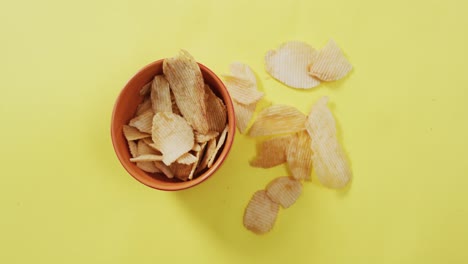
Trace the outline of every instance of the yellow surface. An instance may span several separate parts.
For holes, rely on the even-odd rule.
[[[0,263],[466,263],[468,256],[468,194],[467,92],[468,2],[455,0],[439,1],[229,1],[38,1],[5,1],[0,4],[0,119],[2,123],[0,133]],[[222,169],[210,180],[193,189],[175,193],[156,191],[137,182],[124,171],[113,152],[109,128],[113,103],[124,84],[137,70],[151,61],[175,54],[179,48],[186,48],[201,62],[219,74],[227,72],[229,63],[238,60],[251,65],[258,75],[267,101],[294,105],[306,113],[320,96],[328,95],[341,132],[340,137],[350,157],[355,178],[350,187],[343,191],[328,190],[319,185],[314,175],[313,182],[304,184],[304,193],[293,207],[281,211],[274,230],[265,236],[255,236],[242,227],[243,210],[253,192],[264,187],[271,179],[287,174],[284,166],[268,170],[249,168],[248,161],[255,153],[255,140],[238,133],[231,153]],[[263,54],[287,40],[303,40],[319,48],[330,38],[334,38],[344,50],[355,68],[349,78],[305,92],[285,87],[264,72]]]

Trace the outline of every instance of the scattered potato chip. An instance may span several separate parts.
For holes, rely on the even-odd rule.
[[[146,172],[153,173],[157,173],[161,172],[154,164],[154,162],[137,162],[136,165],[141,169]]]
[[[135,114],[135,116],[138,116],[150,109],[151,109],[151,102],[150,98],[147,98],[143,100],[143,102],[138,105],[137,110]]]
[[[163,75],[158,75],[154,77],[151,88],[151,96],[152,108],[154,113],[161,112],[172,112],[172,106],[170,90],[169,83]]]
[[[279,204],[284,208],[287,208],[294,204],[300,195],[302,191],[302,186],[300,182],[292,178],[285,176],[287,177],[279,177],[275,179],[268,184],[266,188],[266,192],[269,198],[273,201]]]
[[[257,234],[263,234],[269,231],[273,228],[275,222],[279,211],[279,204],[271,200],[268,196],[265,190],[260,190],[255,193],[252,197],[250,201],[245,210],[243,221],[245,227],[249,230]]]
[[[319,80],[313,77],[308,74],[308,65],[314,62],[315,58],[317,55],[317,51],[307,44],[302,42],[293,41],[282,44],[277,50],[271,50],[266,53],[265,60],[266,71],[273,77],[283,83],[291,87],[296,88],[309,89],[315,87],[320,84]]]
[[[203,155],[203,151],[204,151],[207,144],[207,142],[205,142],[201,144],[200,149],[196,154],[196,160],[193,164],[190,172],[188,178],[189,180],[193,179],[194,173],[195,173],[199,163],[200,163],[202,155]]]
[[[209,86],[205,84],[205,97],[206,97],[205,101],[207,112],[207,118],[209,127],[209,131],[221,132],[224,128],[226,124],[227,116],[227,112],[226,107],[223,102],[220,98],[216,96]]]
[[[210,158],[212,157],[216,150],[216,138],[212,138],[214,139],[209,140],[207,144],[206,150],[202,160],[199,166],[196,170],[196,172],[199,172],[204,169],[207,168]]]
[[[154,163],[155,167],[163,173],[166,177],[171,179],[174,178],[174,174],[169,167],[164,164],[164,163],[159,161],[155,161]]]
[[[214,162],[219,151],[224,144],[224,142],[225,142],[228,130],[228,126],[227,125],[221,134],[218,140],[215,151],[214,152],[210,158],[207,165],[209,169],[211,167]]]
[[[138,156],[129,160],[132,162],[142,162],[157,161],[161,161],[163,158],[163,156],[159,155],[150,154],[146,154],[142,155],[141,154]]]
[[[285,105],[273,105],[263,110],[258,114],[257,118],[251,128],[249,134],[251,136],[261,136],[281,134],[288,133],[293,133],[305,130],[305,124],[306,116],[294,107]]]
[[[138,156],[138,152],[137,143],[136,143],[133,141],[127,141],[129,146],[131,156],[134,158],[134,157]]]
[[[286,162],[286,153],[291,140],[292,136],[288,136],[278,137],[267,140],[261,143],[258,149],[258,153],[254,160],[250,161],[250,165],[254,167],[266,168],[270,168],[281,164]]]
[[[335,81],[340,79],[347,75],[351,70],[352,66],[346,58],[341,50],[335,41],[331,39],[321,50],[319,50],[318,54],[314,61],[309,65],[309,74],[323,81]]]
[[[312,149],[308,146],[311,146],[311,139],[307,131],[301,131],[292,137],[290,144],[287,150],[287,161],[289,169],[294,179],[299,180],[311,180],[312,166]]]
[[[252,118],[256,108],[256,104],[255,103],[253,104],[245,105],[238,103],[235,101],[231,102],[233,103],[235,113],[236,121],[236,125],[240,132],[241,133],[245,133],[249,123]]]
[[[307,120],[306,125],[307,130],[311,138],[311,147],[313,152],[312,159],[313,165],[318,178],[323,185],[330,188],[341,188],[347,185],[352,176],[352,173],[344,152],[336,136],[336,132],[335,121],[332,114],[327,106],[328,101],[328,97],[322,97],[312,108]]]
[[[196,142],[201,143],[207,142],[212,139],[217,137],[219,134],[219,132],[215,131],[211,131],[206,134],[201,134],[197,132],[195,132],[195,138]]]
[[[189,165],[195,163],[197,159],[195,158],[197,157],[190,153],[185,153],[177,159],[177,163],[185,165]],[[190,170],[189,171],[190,173]],[[187,175],[188,177],[188,174]]]
[[[209,126],[207,118],[207,111],[205,101],[205,96],[204,81],[199,66],[191,55],[186,51],[182,50],[177,57],[165,59],[163,65],[163,71],[169,83],[175,98],[175,100],[180,111],[189,124],[197,131],[203,133],[207,133],[209,130]]]
[[[130,120],[129,125],[136,128],[142,132],[151,134],[152,132],[152,125],[153,115],[154,115],[151,109],[150,109]]]
[[[152,81],[151,81],[147,83],[141,88],[140,93],[141,96],[145,96],[149,93],[152,83]]]
[[[128,126],[129,125],[124,125],[123,127],[123,131],[124,135],[128,141],[136,140],[144,138],[148,138],[152,136],[149,134],[140,132],[139,130],[134,127]]]
[[[152,134],[152,139],[156,147],[163,155],[163,160],[164,164],[169,165],[181,156],[191,150],[194,145],[194,134],[192,128],[186,120],[180,116],[169,112],[160,112],[155,114],[153,119]]]
[[[177,162],[175,162],[170,165],[170,168],[174,176],[180,180],[185,181],[187,181],[190,173],[192,169],[192,165],[188,164],[181,164]]]
[[[233,76],[224,76],[225,81],[224,82],[232,98],[236,101],[242,104],[251,104],[257,102],[264,96],[263,92],[257,91],[255,84],[248,80],[241,79]]]
[[[256,78],[256,77],[254,73],[251,68],[247,65],[239,62],[235,62],[230,65],[230,71],[232,75],[238,78],[249,81],[254,85],[256,90],[257,83]]]

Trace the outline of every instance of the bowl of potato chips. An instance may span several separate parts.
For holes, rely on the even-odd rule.
[[[119,160],[128,173],[143,184],[161,190],[172,191],[190,188],[206,180],[218,170],[226,158],[232,146],[236,128],[233,103],[225,85],[210,69],[199,63],[186,51],[182,51],[174,57],[156,61],[146,66],[130,79],[121,92],[115,103],[111,123],[111,136],[114,149]]]

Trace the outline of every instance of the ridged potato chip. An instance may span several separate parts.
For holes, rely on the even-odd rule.
[[[286,162],[286,153],[289,147],[290,141],[293,136],[281,136],[283,137],[278,137],[267,140],[261,143],[258,149],[257,155],[250,163],[251,166],[255,167],[266,168],[270,168],[282,164]]]
[[[247,65],[239,62],[235,62],[231,64],[230,65],[230,71],[232,75],[238,78],[249,81],[254,85],[256,90],[257,84],[256,77],[254,73],[251,68]]]
[[[255,121],[250,130],[249,135],[252,136],[261,136],[274,135],[288,133],[293,133],[305,130],[305,124],[306,116],[294,107],[285,105],[273,105],[261,111],[258,115]]]
[[[132,162],[144,162],[161,161],[163,158],[163,156],[159,155],[149,154],[145,154],[141,155],[141,154],[138,156],[129,160]]]
[[[192,165],[188,164],[181,164],[177,162],[175,162],[170,165],[170,169],[175,177],[183,181],[187,181],[192,168]]]
[[[206,134],[201,134],[197,132],[195,132],[195,138],[196,142],[201,143],[207,142],[212,139],[217,137],[219,134],[219,132],[215,131],[211,131]]]
[[[200,162],[206,146],[207,144],[207,142],[201,143],[200,150],[196,152],[196,159],[197,159],[192,166],[188,179],[190,180],[193,179],[194,174],[196,171]]]
[[[216,138],[214,138],[209,141],[208,141],[205,153],[204,154],[202,161],[201,161],[199,166],[196,170],[196,172],[199,172],[207,167],[210,159],[213,155],[215,153],[217,144],[216,143]]]
[[[127,141],[127,143],[128,143],[131,156],[131,157],[135,157],[138,156],[138,152],[137,143],[133,141]]]
[[[150,98],[145,98],[142,103],[139,104],[136,111],[135,116],[138,116],[150,109],[151,109],[151,102]]]
[[[249,230],[257,234],[263,234],[271,230],[275,223],[279,209],[279,204],[271,200],[268,196],[265,190],[262,190],[255,192],[245,210],[243,221],[244,226]]]
[[[250,81],[238,78],[234,76],[224,76],[224,82],[232,98],[236,101],[242,104],[250,104],[258,102],[264,95],[263,92],[258,91],[256,85]]]
[[[180,111],[189,124],[197,131],[202,133],[206,133],[209,131],[209,127],[207,117],[207,110],[205,102],[205,94],[204,81],[199,66],[191,55],[186,51],[182,50],[177,57],[165,59],[163,63],[163,71],[173,93],[178,107]]]
[[[214,152],[210,158],[208,162],[207,167],[210,168],[216,159],[216,157],[219,151],[224,144],[228,131],[228,127],[227,125],[221,134],[218,140],[215,151]]]
[[[142,132],[151,134],[152,132],[152,126],[153,118],[154,114],[150,108],[143,113],[130,120],[129,125],[136,128],[140,131]]]
[[[141,96],[146,96],[149,92],[151,88],[152,82],[153,81],[151,81],[147,83],[141,88],[140,93]]]
[[[152,130],[152,139],[156,148],[163,154],[163,164],[169,165],[181,156],[191,150],[194,145],[194,134],[192,128],[186,120],[180,116],[169,112],[159,112],[154,115]]]
[[[180,164],[187,165],[193,164],[193,163],[197,161],[197,157],[190,153],[186,153],[184,154],[178,158],[176,162]],[[188,174],[187,175],[188,177]]]
[[[319,80],[308,74],[308,66],[313,63],[317,55],[317,51],[309,45],[305,43],[296,41],[293,41],[282,44],[277,50],[271,50],[266,53],[265,58],[265,62],[266,70],[271,76],[284,84],[294,88],[310,89],[320,84]]]
[[[287,150],[287,159],[288,167],[294,179],[299,180],[311,180],[312,166],[312,149],[310,148],[311,144],[311,139],[307,131],[301,131],[291,138],[290,144]]]
[[[171,179],[174,178],[174,174],[171,170],[170,167],[166,166],[163,162],[157,161],[154,162],[155,167],[163,173],[166,177]]]
[[[205,97],[206,97],[205,101],[207,112],[207,118],[209,127],[209,131],[214,131],[219,132],[223,131],[226,124],[227,118],[227,112],[226,107],[221,99],[217,97],[208,85],[205,85]]]
[[[236,125],[239,130],[240,134],[246,132],[249,123],[252,118],[256,108],[256,103],[247,105],[240,104],[235,101],[231,102],[233,103],[235,113],[236,121]]]
[[[279,204],[284,208],[287,208],[294,204],[300,195],[302,191],[302,186],[300,182],[292,178],[285,176],[287,177],[279,177],[275,179],[268,184],[266,188],[266,192],[269,198],[273,201]]]
[[[352,173],[344,152],[336,136],[336,132],[335,121],[332,114],[327,106],[328,101],[328,97],[322,97],[312,108],[307,120],[306,127],[311,139],[311,145],[313,153],[312,158],[313,166],[319,180],[323,185],[329,188],[341,188],[347,185],[352,176]]]
[[[139,130],[134,127],[128,126],[129,125],[124,125],[123,128],[123,132],[125,137],[128,141],[139,140],[137,139],[148,138],[152,136],[149,134],[140,132]]]
[[[141,155],[148,154],[161,155],[161,153],[157,150],[149,146],[149,142],[153,143],[152,142],[150,138],[146,138],[142,140],[139,140],[137,145],[138,147],[138,154]],[[146,143],[147,141],[148,143]]]
[[[137,162],[136,165],[141,169],[146,172],[153,173],[157,173],[161,172],[154,164],[154,162]]]
[[[158,75],[154,77],[151,88],[151,96],[152,108],[154,113],[161,112],[172,112],[172,106],[170,90],[169,83],[163,75]]]
[[[192,151],[193,151],[197,152],[201,150],[201,148],[199,144],[197,143],[195,143],[191,150]]]
[[[175,98],[172,91],[171,92],[171,100],[172,108],[172,112],[178,115],[182,116],[182,114],[176,103]]]
[[[309,66],[309,74],[323,81],[335,81],[340,79],[346,76],[351,70],[352,66],[346,58],[341,50],[335,41],[331,39],[321,50],[319,50],[318,54],[314,61]]]

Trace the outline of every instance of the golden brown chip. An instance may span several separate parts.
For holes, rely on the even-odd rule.
[[[210,158],[212,157],[216,150],[216,138],[214,138],[209,141],[208,141],[205,153],[201,162],[200,163],[199,167],[196,170],[196,172],[198,172],[206,168],[208,165]]]
[[[279,209],[279,204],[271,200],[268,196],[265,190],[262,190],[255,192],[245,210],[243,221],[244,226],[249,230],[257,234],[263,234],[271,230],[275,223]]]
[[[141,96],[145,96],[149,93],[152,83],[151,81],[147,83],[141,88],[140,93]]]
[[[142,132],[151,134],[152,130],[152,125],[153,115],[154,115],[151,109],[150,109],[130,120],[129,125],[136,128]]]
[[[145,142],[150,142],[152,143],[151,139],[147,138],[146,138],[142,140],[139,140],[137,145],[138,147],[138,153],[139,155],[152,154],[157,155],[161,155],[161,153],[155,149],[149,146],[149,144]]]
[[[199,163],[200,163],[201,159],[202,156],[204,151],[207,144],[207,142],[205,142],[201,144],[200,149],[196,154],[196,159],[197,159],[192,165],[192,167],[188,178],[189,180],[193,179],[194,174],[197,168]]]
[[[197,143],[195,143],[191,150],[192,151],[193,151],[197,152],[201,150],[201,148],[199,144]]]
[[[219,134],[219,132],[215,131],[211,131],[206,134],[201,134],[197,132],[195,132],[195,138],[196,142],[201,143],[207,142],[212,139],[217,137]]]
[[[191,55],[186,51],[182,50],[178,55],[172,58],[165,59],[163,65],[163,71],[169,83],[179,110],[190,125],[197,131],[202,133],[206,133],[209,131],[209,127],[207,117],[207,111],[205,101],[205,96],[204,81],[199,66]]]
[[[214,152],[210,158],[208,162],[207,167],[210,168],[214,162],[219,151],[224,144],[224,142],[225,142],[228,130],[228,126],[227,125],[221,134],[218,140],[215,151]]]
[[[150,109],[151,109],[151,102],[150,98],[147,98],[143,100],[143,102],[138,105],[137,110],[135,114],[135,116],[139,116],[140,115],[146,111]]]
[[[273,201],[279,204],[284,208],[287,208],[294,204],[297,199],[300,195],[302,191],[302,186],[300,182],[289,177],[285,176],[286,177],[279,177],[275,179],[268,184],[266,188],[266,192],[269,198]]]
[[[141,169],[146,172],[153,173],[157,173],[161,172],[154,164],[154,162],[137,162],[136,165]]]
[[[180,180],[184,181],[188,180],[192,167],[192,165],[188,164],[181,164],[177,162],[175,162],[170,165],[170,169],[175,177],[179,179]]]
[[[193,164],[198,159],[193,154],[189,153],[185,153],[177,159],[177,163],[187,165]],[[188,174],[187,175],[188,177]]]
[[[236,121],[236,125],[239,130],[240,133],[245,133],[249,123],[252,118],[255,111],[256,106],[255,102],[254,104],[245,105],[238,103],[235,101],[231,102],[233,103],[235,113]]]
[[[333,81],[338,80],[342,78],[348,74],[351,70],[352,66],[346,58],[341,50],[335,41],[331,39],[321,50],[319,50],[318,54],[314,61],[309,66],[309,74],[323,81]]]
[[[205,100],[207,111],[207,118],[210,132],[211,131],[221,132],[225,128],[227,118],[227,114],[226,107],[221,99],[215,95],[209,86],[205,84],[205,95],[206,99]]]
[[[285,84],[291,87],[296,88],[309,89],[315,87],[320,84],[319,80],[313,77],[308,74],[308,65],[314,62],[314,60],[317,55],[317,51],[308,44],[301,42],[294,41],[282,44],[277,50],[269,50],[265,56],[265,62],[266,70],[272,77]]]
[[[126,125],[123,126],[123,131],[124,135],[128,141],[136,140],[144,138],[148,138],[152,136],[149,134],[140,132],[139,130],[133,127]]]
[[[233,76],[224,76],[224,82],[232,98],[236,101],[242,104],[251,104],[257,102],[262,98],[264,94],[257,90],[256,86],[248,80],[241,79]]]
[[[138,156],[138,152],[137,143],[133,141],[127,141],[129,146],[131,156],[134,158],[134,157]]]
[[[142,162],[157,161],[161,161],[163,158],[164,157],[160,155],[150,154],[145,154],[141,155],[141,154],[138,156],[129,160],[132,162]]]
[[[155,161],[154,163],[155,167],[163,173],[166,177],[171,179],[174,178],[174,174],[169,167],[164,164],[164,163],[159,161]]]
[[[257,83],[255,75],[251,68],[247,65],[239,62],[235,62],[230,65],[230,71],[232,75],[238,78],[249,81],[256,87]]]
[[[181,156],[191,150],[194,145],[194,135],[191,127],[184,118],[175,114],[168,112],[160,112],[155,114],[153,121],[152,132],[152,138],[154,145],[163,155],[163,160],[164,164],[169,165]]]
[[[261,143],[258,149],[258,153],[254,160],[250,161],[250,165],[254,167],[266,168],[270,168],[281,164],[286,162],[286,153],[291,140],[292,136],[284,136],[282,137],[278,137],[267,140]]]
[[[287,160],[289,169],[293,177],[298,180],[311,180],[312,164],[312,149],[310,148],[311,144],[311,139],[307,131],[301,131],[294,136],[291,140],[289,147],[287,150]]]
[[[163,75],[158,75],[154,77],[151,88],[151,96],[152,108],[154,113],[161,112],[172,112],[172,106],[170,90],[169,84],[166,79]]]
[[[336,132],[335,121],[332,114],[327,106],[328,101],[328,97],[322,97],[312,108],[306,124],[307,130],[311,138],[311,147],[313,152],[312,159],[313,166],[319,180],[324,186],[331,188],[341,188],[347,185],[352,176],[352,173],[344,152],[336,136]]]
[[[257,118],[251,128],[249,134],[251,136],[259,136],[274,135],[288,133],[293,133],[305,130],[305,124],[306,116],[294,107],[285,105],[273,105],[263,110],[258,114]]]

